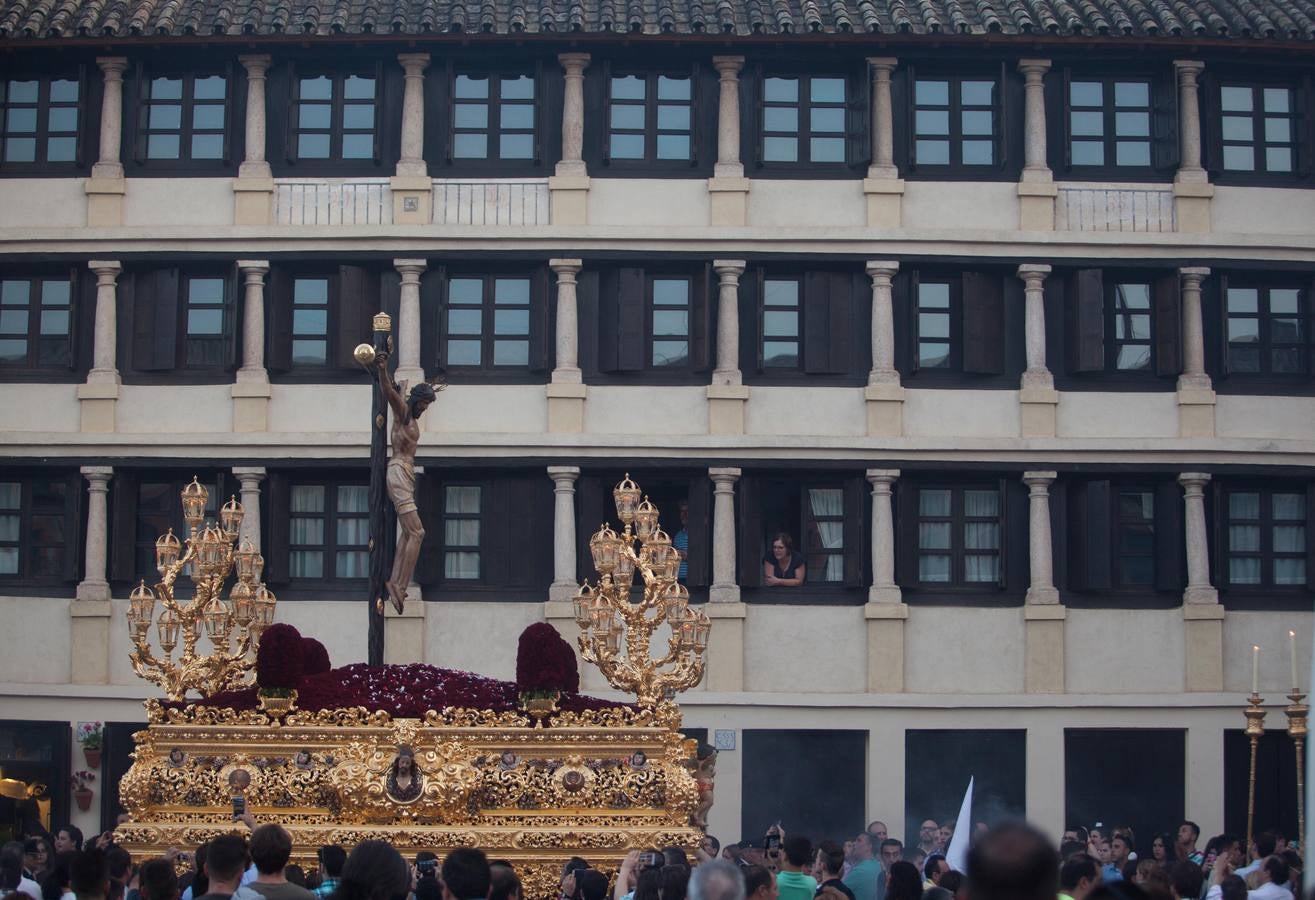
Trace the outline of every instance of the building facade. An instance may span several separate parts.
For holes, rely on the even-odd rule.
[[[1171,829],[1184,814],[1214,834],[1246,817],[1242,705],[1256,644],[1270,725],[1261,762],[1260,823],[1295,827],[1290,742],[1281,734],[1292,670],[1309,671],[1315,546],[1315,363],[1312,359],[1315,9],[1271,2],[792,2],[519,4],[6,3],[0,9],[0,601],[9,630],[0,665],[0,766],[8,777],[51,784],[48,818],[95,828],[114,812],[112,787],[149,688],[128,665],[127,592],[153,569],[155,538],[181,521],[177,492],[196,475],[217,502],[238,495],[279,603],[277,616],[325,642],[336,665],[364,660],[370,380],[350,355],[380,308],[393,314],[397,377],[411,384],[442,370],[449,385],[422,421],[419,500],[427,535],[411,605],[387,623],[387,656],[510,677],[517,633],[543,619],[574,635],[570,598],[591,571],[587,537],[610,516],[610,488],[629,472],[661,508],[665,530],[688,535],[687,586],[714,621],[705,683],[683,698],[688,726],[723,746],[711,831],[726,840],[753,836],[783,813],[802,831],[840,836],[877,817],[912,839],[918,819],[952,817],[969,774],[978,777],[981,817],[1022,813],[1057,834],[1066,821]],[[74,723],[110,719],[101,807],[83,814],[67,804]],[[773,585],[763,564],[773,542],[792,543],[806,564],[802,586]]]

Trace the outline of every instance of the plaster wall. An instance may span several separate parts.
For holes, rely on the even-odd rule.
[[[0,620],[5,623],[5,650],[0,655],[0,682],[57,685],[67,683],[70,677],[71,655],[69,599],[55,598],[0,597]]]
[[[1311,221],[1315,216],[1315,197],[1307,190],[1216,186],[1211,208],[1212,227],[1215,232],[1250,234],[1309,234]],[[1202,264],[1209,265],[1209,260],[1203,260]]]
[[[445,601],[426,605],[424,624],[426,635],[426,662],[434,665],[465,670],[493,678],[514,680],[517,643],[520,634],[528,625],[543,620],[543,604],[488,601]]]
[[[75,384],[6,384],[0,391],[0,421],[5,423],[6,430],[26,431],[77,432],[80,427],[80,413]]]
[[[1185,643],[1181,609],[1158,610],[1082,609],[1069,608],[1067,612],[1064,635],[1066,656],[1065,688],[1068,693],[1156,693],[1183,690]]]
[[[1220,437],[1252,437],[1301,440],[1308,441],[1315,437],[1315,397],[1282,397],[1217,395],[1216,410],[1216,434]]]
[[[547,426],[547,407],[543,385],[467,385],[449,386],[442,392],[437,402],[426,413],[421,425],[428,431],[491,433],[543,433]]]
[[[748,222],[754,228],[787,228],[808,227],[841,228],[866,227],[866,201],[859,180],[791,180],[759,179],[753,181],[748,197]]]
[[[662,387],[642,386],[606,386],[590,385],[585,405],[584,431],[591,434],[680,435],[706,434],[708,427],[706,388],[702,386]]]
[[[1024,667],[1024,624],[1021,609],[914,607],[909,611],[905,640],[905,684],[907,692],[949,694],[1014,693],[1023,691]]]
[[[219,432],[226,433],[232,431],[231,387],[226,384],[214,385],[166,386],[124,385],[120,388],[120,397],[116,408],[117,430],[126,433],[155,433],[164,428],[173,433],[183,432],[194,433]]]
[[[758,692],[818,693],[823,694],[863,691],[866,683],[866,636],[861,607],[792,606],[752,606],[745,623],[745,684]]]
[[[902,224],[904,229],[984,229],[1013,232],[1018,231],[1019,203],[1016,184],[1009,182],[950,182],[906,181],[902,207]]]
[[[1311,673],[1310,661],[1313,615],[1310,611],[1274,612],[1231,611],[1223,623],[1224,690],[1229,693],[1248,694],[1251,688],[1252,646],[1260,646],[1259,691],[1272,703],[1285,702],[1281,695],[1292,689],[1290,668],[1288,630],[1295,630],[1298,680],[1305,693],[1309,689]]]
[[[862,391],[856,388],[755,387],[750,388],[750,397],[745,410],[746,433],[772,435],[809,435],[860,436],[866,433],[867,422]]]
[[[904,432],[908,436],[961,438],[969,435],[980,438],[1016,437],[1020,430],[1017,391],[924,390],[906,389],[904,407]]]
[[[124,198],[123,226],[228,226],[233,224],[234,203],[231,178],[137,178],[127,180]]]
[[[272,394],[269,406],[269,423],[271,430],[287,432],[361,432],[363,441],[368,439],[367,432],[371,406],[371,387],[368,382],[360,384],[326,386],[322,385],[278,384],[271,386]]]
[[[706,179],[655,179],[599,178],[591,178],[588,201],[588,220],[591,225],[700,227],[707,224],[709,216],[709,199]]]
[[[13,179],[0,179],[0,195],[5,199],[0,205],[0,227],[32,228],[38,225],[43,228],[80,227],[86,225],[87,197],[84,191],[85,180],[80,178],[17,178]]]
[[[1119,437],[1176,438],[1178,434],[1178,415],[1176,395],[1172,393],[1063,392],[1061,396],[1056,419],[1058,436],[1068,438],[1100,438]]]

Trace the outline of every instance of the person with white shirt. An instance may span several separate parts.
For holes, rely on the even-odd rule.
[[[1260,860],[1255,869],[1262,882],[1257,888],[1247,893],[1248,900],[1293,900],[1293,896],[1287,885],[1290,875],[1289,867],[1281,857],[1272,855]],[[1226,859],[1222,857],[1216,862],[1211,878],[1211,885],[1204,900],[1222,900],[1223,895],[1220,883],[1228,873],[1229,866]]]
[[[23,875],[24,859],[24,848],[22,842],[7,842],[0,850],[0,894],[16,893],[25,895],[33,900],[41,900],[41,891],[39,885]]]

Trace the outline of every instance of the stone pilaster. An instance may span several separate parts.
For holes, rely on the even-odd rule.
[[[84,563],[84,577],[77,587],[76,600],[110,600],[110,588],[107,578],[108,507],[107,503],[108,484],[113,475],[113,468],[105,466],[83,466],[80,471],[88,481],[88,505]]]
[[[98,160],[93,166],[91,176],[84,184],[87,197],[87,226],[92,227],[116,227],[122,224],[123,201],[126,188],[123,165],[121,159],[123,74],[128,64],[127,58],[119,56],[97,57],[96,61],[102,72],[103,88]]]
[[[892,489],[901,472],[894,469],[867,469],[866,476],[872,487],[871,544],[873,579],[864,613],[867,631],[867,690],[872,693],[899,693],[904,691],[904,645],[908,606],[902,602],[902,592],[895,581],[895,532],[893,520]]]
[[[1184,690],[1189,691],[1221,691],[1223,687],[1223,647],[1222,634],[1225,611],[1218,601],[1218,593],[1209,581],[1209,547],[1205,521],[1204,490],[1211,478],[1208,473],[1184,472],[1177,478],[1184,490],[1185,514],[1185,531],[1188,584],[1183,596],[1183,607],[1185,652]]]
[[[578,433],[584,430],[584,408],[587,396],[587,388],[582,382],[582,374],[578,364],[579,335],[577,301],[577,276],[582,267],[582,259],[549,259],[549,266],[557,277],[557,304],[555,341],[556,359],[550,382],[546,387],[548,406],[548,431]]]
[[[262,537],[260,520],[261,498],[260,482],[266,477],[266,468],[262,466],[241,467],[232,468],[233,475],[240,481],[240,500],[245,513],[239,532],[239,542],[247,539],[258,552],[262,546]]]
[[[590,182],[583,156],[584,117],[585,113],[583,92],[584,72],[591,60],[590,54],[578,52],[560,53],[558,59],[564,70],[564,84],[561,158],[549,183],[553,224],[588,224],[588,195]]]
[[[1046,332],[1044,298],[1044,282],[1051,270],[1050,265],[1025,264],[1018,267],[1017,276],[1025,282],[1025,339],[1027,367],[1022,377],[1019,396],[1021,433],[1023,437],[1054,437],[1056,433],[1056,413],[1059,395],[1054,389],[1053,377],[1046,364]]]
[[[865,267],[872,283],[871,314],[871,353],[873,364],[864,393],[867,416],[867,431],[870,436],[896,437],[902,434],[902,412],[904,394],[899,373],[895,367],[895,331],[893,321],[892,279],[899,269],[899,262],[891,260],[869,260]]]
[[[1218,602],[1218,593],[1209,580],[1209,545],[1205,516],[1204,489],[1211,479],[1211,474],[1198,472],[1184,472],[1177,477],[1184,490],[1185,506],[1185,531],[1188,584],[1182,600],[1186,604],[1214,604]]]
[[[744,56],[714,56],[712,62],[719,76],[718,136],[718,157],[714,169],[714,177],[709,180],[710,204],[710,225],[741,227],[747,224],[748,194],[751,184],[744,174],[740,142],[739,74],[744,65]]]
[[[1198,80],[1205,63],[1198,60],[1175,60],[1179,98],[1180,165],[1174,180],[1176,231],[1206,234],[1212,230],[1211,205],[1214,192],[1213,185],[1209,184],[1208,173],[1202,166],[1201,139],[1201,120],[1198,93]]]
[[[234,199],[234,222],[238,225],[266,225],[270,223],[274,185],[271,169],[266,157],[267,122],[266,111],[266,96],[267,72],[271,64],[271,56],[266,54],[251,54],[237,57],[245,71],[247,83],[247,99],[245,119],[245,157],[239,168],[238,177],[233,181]]]
[[[117,278],[121,270],[121,263],[111,260],[90,260],[87,266],[96,274],[97,282],[93,345],[93,363],[85,383],[78,386],[77,395],[80,402],[81,430],[85,432],[114,432],[116,425],[116,406],[121,382],[116,361],[117,335],[117,317],[116,306]]]
[[[580,474],[579,466],[549,466],[546,471],[554,484],[554,525],[553,540],[554,578],[549,589],[549,602],[571,602],[579,587],[576,581],[576,549],[575,484]]]
[[[414,386],[426,378],[421,362],[421,336],[420,279],[427,267],[425,259],[393,259],[394,266],[401,276],[399,311],[396,332],[398,355],[398,365],[395,375],[396,380]]]
[[[734,486],[741,474],[741,469],[733,467],[712,467],[708,471],[714,485],[713,535],[713,577],[709,592],[709,603],[703,608],[713,622],[709,643],[706,681],[710,691],[737,692],[744,690],[744,622],[747,608],[740,600],[740,590],[735,578],[736,533],[734,510]]]
[[[867,225],[871,228],[891,230],[899,228],[902,220],[902,199],[904,185],[894,161],[891,77],[898,61],[893,57],[869,57],[867,61],[872,73],[872,160],[863,187],[867,202]]]
[[[1054,208],[1057,191],[1047,159],[1044,77],[1051,67],[1051,61],[1047,59],[1021,59],[1017,68],[1025,77],[1025,163],[1018,189],[1020,208],[1020,229],[1027,231],[1054,231]]]
[[[109,682],[110,663],[109,658],[110,633],[109,628],[112,615],[111,591],[107,578],[108,511],[107,504],[108,484],[113,475],[113,469],[106,466],[83,466],[80,471],[88,481],[88,508],[85,547],[85,578],[77,585],[75,601],[70,605],[71,627],[71,682],[77,684],[104,684]]]
[[[718,277],[718,290],[716,364],[707,393],[709,404],[709,434],[743,434],[745,409],[749,396],[749,388],[743,385],[739,359],[739,302],[738,298],[739,280],[745,270],[745,260],[713,260],[713,267]]]
[[[243,360],[232,388],[234,430],[238,432],[260,432],[268,430],[268,408],[271,396],[271,388],[264,362],[265,332],[264,317],[264,279],[269,270],[268,260],[238,260],[238,266],[243,282]]]
[[[1062,693],[1064,689],[1065,608],[1059,605],[1059,595],[1053,581],[1053,559],[1049,496],[1049,488],[1058,475],[1053,471],[1028,471],[1023,474],[1023,480],[1029,489],[1029,551],[1030,585],[1026,595],[1024,613],[1026,649],[1025,656],[1025,690],[1030,693]]]
[[[398,55],[397,59],[404,71],[404,85],[400,156],[394,175],[390,180],[395,224],[429,224],[432,219],[432,182],[428,176],[423,147],[425,113],[423,97],[425,69],[430,65],[430,54],[409,52]]]
[[[1183,359],[1183,371],[1177,382],[1177,396],[1179,411],[1179,431],[1181,437],[1214,437],[1216,396],[1209,375],[1205,372],[1203,326],[1201,295],[1203,281],[1210,273],[1210,269],[1201,267],[1185,267],[1179,269],[1181,289]]]

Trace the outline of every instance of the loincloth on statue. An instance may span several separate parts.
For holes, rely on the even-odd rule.
[[[386,473],[386,486],[388,495],[394,506],[396,513],[400,516],[406,513],[417,511],[417,505],[415,499],[415,474],[412,460],[404,458],[391,458],[388,463]]]

